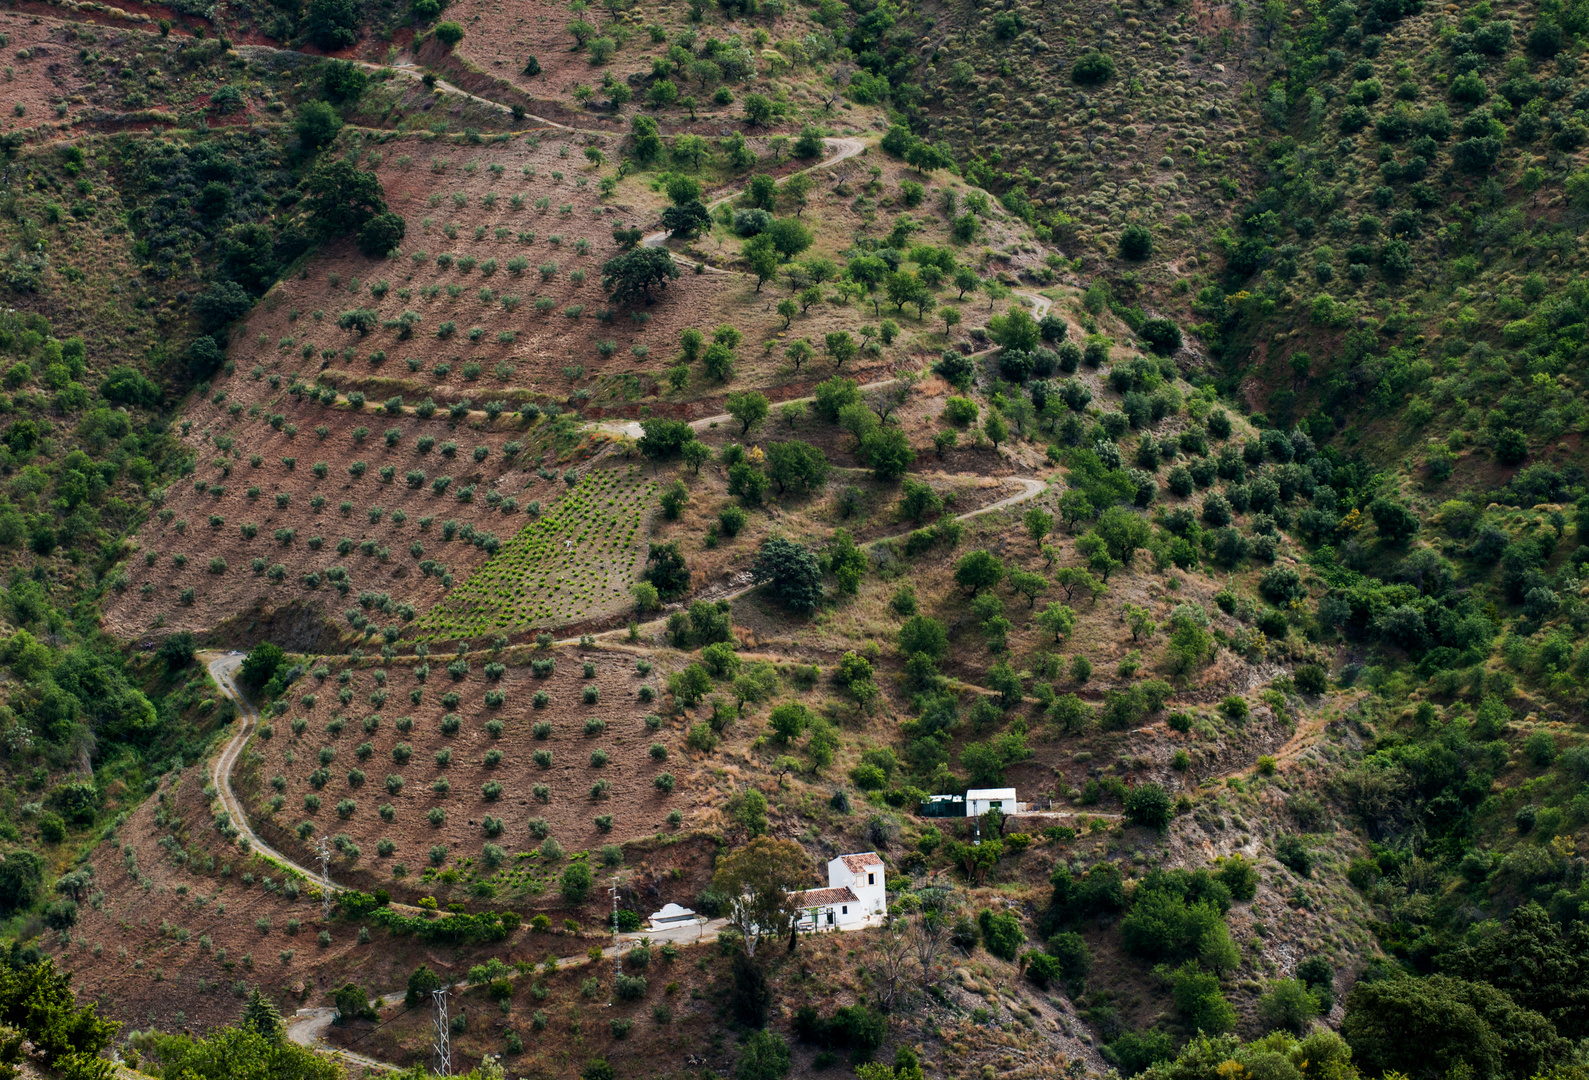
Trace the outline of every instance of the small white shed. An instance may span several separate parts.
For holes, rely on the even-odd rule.
[[[979,816],[993,809],[998,809],[1007,814],[1018,812],[1016,788],[999,788],[997,789],[971,789],[965,793],[966,816],[971,817]]]
[[[653,932],[683,925],[689,925],[696,921],[697,915],[693,910],[681,906],[675,903],[668,903],[660,910],[654,913],[649,918],[650,928]]]

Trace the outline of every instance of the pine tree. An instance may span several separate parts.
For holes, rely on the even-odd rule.
[[[240,1026],[254,1031],[267,1040],[279,1041],[284,1031],[283,1019],[275,1004],[256,987],[251,990],[240,1020]]]

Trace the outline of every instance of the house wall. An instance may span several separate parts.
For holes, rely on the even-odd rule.
[[[836,905],[828,905],[821,908],[816,912],[816,919],[814,925],[809,910],[803,914],[796,928],[802,932],[844,931],[864,926],[868,921],[863,900]]]
[[[885,867],[880,863],[870,865],[859,872],[851,871],[841,858],[832,860],[828,865],[829,887],[849,887],[859,899],[859,904],[850,906],[860,908],[863,918],[879,915],[887,911]],[[870,874],[871,882],[867,882]]]

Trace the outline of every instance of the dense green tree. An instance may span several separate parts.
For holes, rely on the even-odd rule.
[[[253,308],[254,299],[242,285],[230,279],[216,281],[193,301],[193,312],[207,330],[216,330],[245,315]],[[205,352],[205,359],[217,366],[225,359],[211,338],[213,353]]]
[[[352,45],[356,39],[356,32],[362,20],[362,14],[357,0],[310,0],[305,15],[304,27],[309,37],[316,45],[328,51],[337,51]]]
[[[1007,912],[995,913],[985,908],[977,917],[984,947],[992,954],[1006,960],[1014,961],[1020,947],[1026,941],[1017,916]]]
[[[37,854],[26,849],[18,849],[7,853],[0,865],[0,914],[7,915],[30,907],[37,901],[41,890],[44,862]]]
[[[747,390],[729,393],[725,401],[725,407],[730,416],[742,425],[741,436],[745,435],[752,426],[767,418],[769,411],[769,403],[767,397],[758,391]]]
[[[365,989],[352,982],[348,982],[337,988],[331,996],[336,1010],[336,1024],[345,1025],[357,1020],[375,1018],[379,1015],[373,1006]]]
[[[647,305],[653,303],[652,289],[666,289],[668,282],[679,278],[680,272],[672,257],[666,250],[658,248],[638,248],[618,254],[602,265],[602,287],[614,303],[621,305],[634,305],[643,299]]]
[[[406,232],[406,223],[400,215],[387,211],[375,215],[361,226],[357,235],[357,244],[362,253],[370,257],[382,257],[392,254],[400,247]]]
[[[1401,502],[1386,497],[1373,500],[1369,507],[1369,512],[1380,534],[1387,542],[1397,545],[1404,544],[1419,531],[1421,524],[1417,516]]]
[[[771,223],[762,235],[766,236],[782,261],[786,262],[810,247],[814,240],[814,234],[798,219],[778,218]]]
[[[279,646],[269,642],[264,642],[254,647],[244,660],[239,670],[238,680],[246,687],[257,692],[265,686],[275,674],[284,661],[285,654]]]
[[[1477,1077],[1506,1077],[1520,1080],[1537,1075],[1569,1057],[1570,1045],[1544,1016],[1519,1006],[1507,993],[1493,986],[1437,974],[1428,978],[1404,977],[1357,982],[1347,998],[1342,1031],[1360,1067],[1375,1074],[1389,1070],[1444,1074],[1460,1064]]]
[[[743,110],[747,123],[752,126],[763,126],[771,119],[773,112],[773,106],[771,100],[763,94],[755,93],[746,94],[743,104]]]
[[[1004,785],[1006,769],[1031,757],[1033,752],[1025,745],[1025,737],[1010,731],[981,742],[967,742],[960,752],[960,765],[971,785],[981,787],[995,787]]]
[[[357,169],[348,159],[322,160],[304,182],[305,200],[311,226],[325,237],[341,236],[359,230],[370,220],[387,209],[380,182],[374,173]]]
[[[915,452],[907,436],[899,427],[878,425],[869,430],[862,440],[860,448],[860,455],[872,469],[874,477],[881,482],[892,482],[903,477],[915,460]]]
[[[1171,356],[1181,349],[1183,342],[1181,330],[1173,320],[1166,318],[1155,318],[1144,321],[1140,332],[1142,337],[1157,354]]]
[[[711,227],[711,216],[705,205],[698,198],[684,204],[665,208],[661,216],[663,226],[667,229],[670,238],[692,239],[704,231],[709,231]]]
[[[713,683],[709,671],[701,665],[692,663],[669,677],[668,688],[680,708],[692,708],[712,689]]]
[[[1223,1034],[1234,1029],[1237,1015],[1221,992],[1218,976],[1204,971],[1193,961],[1188,961],[1172,974],[1171,991],[1172,999],[1189,1026],[1205,1034]]]
[[[777,739],[786,745],[803,735],[812,722],[811,712],[803,705],[791,702],[776,706],[769,714],[769,725]]]
[[[336,102],[356,101],[363,93],[368,83],[369,76],[361,67],[348,61],[332,60],[323,68],[322,83],[327,97]]]
[[[657,121],[653,117],[637,113],[631,120],[631,133],[634,143],[634,157],[643,164],[653,162],[663,154],[664,144],[659,132]]]
[[[1268,1030],[1285,1030],[1295,1034],[1303,1034],[1318,1013],[1318,1002],[1303,983],[1296,979],[1281,979],[1271,984],[1268,990],[1260,999],[1258,1006],[1258,1017]]]
[[[777,485],[780,493],[806,494],[821,490],[827,481],[830,467],[826,455],[817,447],[798,439],[767,444],[765,469],[769,478]]]
[[[1142,515],[1120,506],[1115,506],[1103,511],[1094,526],[1094,532],[1107,546],[1110,556],[1124,565],[1129,565],[1136,551],[1146,544],[1151,532],[1149,524]]]
[[[744,1043],[734,1069],[735,1080],[783,1080],[790,1068],[790,1050],[784,1039],[775,1033],[764,1030],[755,1031]]]
[[[577,905],[583,902],[588,895],[593,885],[593,876],[587,861],[572,862],[564,868],[560,883],[560,891],[563,898],[569,905]]]
[[[285,1028],[280,1012],[274,1003],[255,986],[250,992],[239,1022],[241,1028],[252,1031],[267,1041],[276,1042],[282,1038]]]
[[[941,660],[948,653],[948,639],[947,630],[941,621],[923,615],[915,615],[906,620],[900,629],[898,639],[900,652],[907,657],[923,653],[935,660]]]
[[[193,633],[185,631],[178,631],[169,635],[162,641],[157,654],[173,670],[184,668],[192,663],[197,646]]]
[[[1145,225],[1133,224],[1127,226],[1122,232],[1119,244],[1120,257],[1133,261],[1142,261],[1150,257],[1154,249],[1154,240],[1151,232]]]
[[[689,570],[675,540],[660,544],[654,543],[649,545],[645,579],[655,586],[661,598],[667,600],[682,594],[689,588]]]
[[[153,408],[160,404],[162,395],[158,386],[135,369],[127,366],[111,367],[100,385],[100,393],[111,402],[124,405]]]
[[[1068,606],[1056,601],[1048,604],[1035,618],[1036,624],[1046,632],[1052,632],[1056,643],[1070,635],[1076,625],[1076,613]]]
[[[985,550],[979,549],[968,553],[959,560],[954,571],[954,579],[958,585],[974,595],[999,584],[1004,578],[1006,570],[1003,562]]]
[[[1519,1005],[1547,1016],[1563,1036],[1576,1041],[1589,1034],[1589,928],[1576,921],[1566,927],[1556,922],[1536,903],[1525,904],[1513,911],[1503,930],[1461,945],[1441,958],[1441,970],[1459,978],[1489,983],[1509,994]]]
[[[184,1035],[160,1035],[155,1040],[151,1052],[158,1061],[160,1075],[205,1080],[341,1080],[344,1071],[339,1063],[312,1050],[283,1039],[272,1039],[246,1027],[218,1028],[201,1038]]]
[[[678,455],[686,444],[696,440],[694,430],[687,421],[652,417],[641,421],[642,435],[637,444],[641,454],[656,461],[668,460]]]
[[[812,409],[820,416],[830,422],[837,422],[841,414],[848,406],[861,404],[861,396],[858,384],[855,380],[838,376],[829,379],[819,383],[814,387]]]
[[[1115,63],[1109,55],[1096,51],[1088,51],[1076,60],[1071,69],[1071,79],[1079,85],[1098,85],[1113,77],[1115,70]]]
[[[343,121],[331,105],[320,101],[309,101],[300,109],[295,124],[296,133],[304,146],[312,150],[328,145],[335,140],[343,125]]]
[[[1041,342],[1041,332],[1038,324],[1024,308],[1014,308],[1004,315],[990,318],[987,327],[989,337],[996,343],[1007,350],[1025,352],[1036,348]]]
[[[778,602],[792,611],[804,614],[814,610],[822,596],[822,567],[817,557],[808,547],[774,535],[763,542],[752,570],[753,580],[758,584],[767,584],[772,595]]]

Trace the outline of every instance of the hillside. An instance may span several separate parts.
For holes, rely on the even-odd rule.
[[[109,5],[20,2],[0,15],[0,67],[12,98],[0,123],[0,413],[0,663],[8,670],[0,719],[1,1059],[64,1078],[126,1070],[208,1078],[240,1072],[334,1080],[353,1067],[611,1080],[672,1074],[1041,1077],[1569,1076],[1580,1068],[1587,751],[1582,744],[1589,512],[1580,442],[1589,89],[1577,62],[1589,16],[1573,4],[1285,6],[737,0],[705,2]],[[845,934],[791,932],[838,854],[878,854],[889,906]],[[1017,802],[968,819],[925,816],[927,797],[1014,786]],[[700,920],[651,934],[644,919],[673,902]],[[433,991],[446,990],[450,1060],[437,1059]]]

